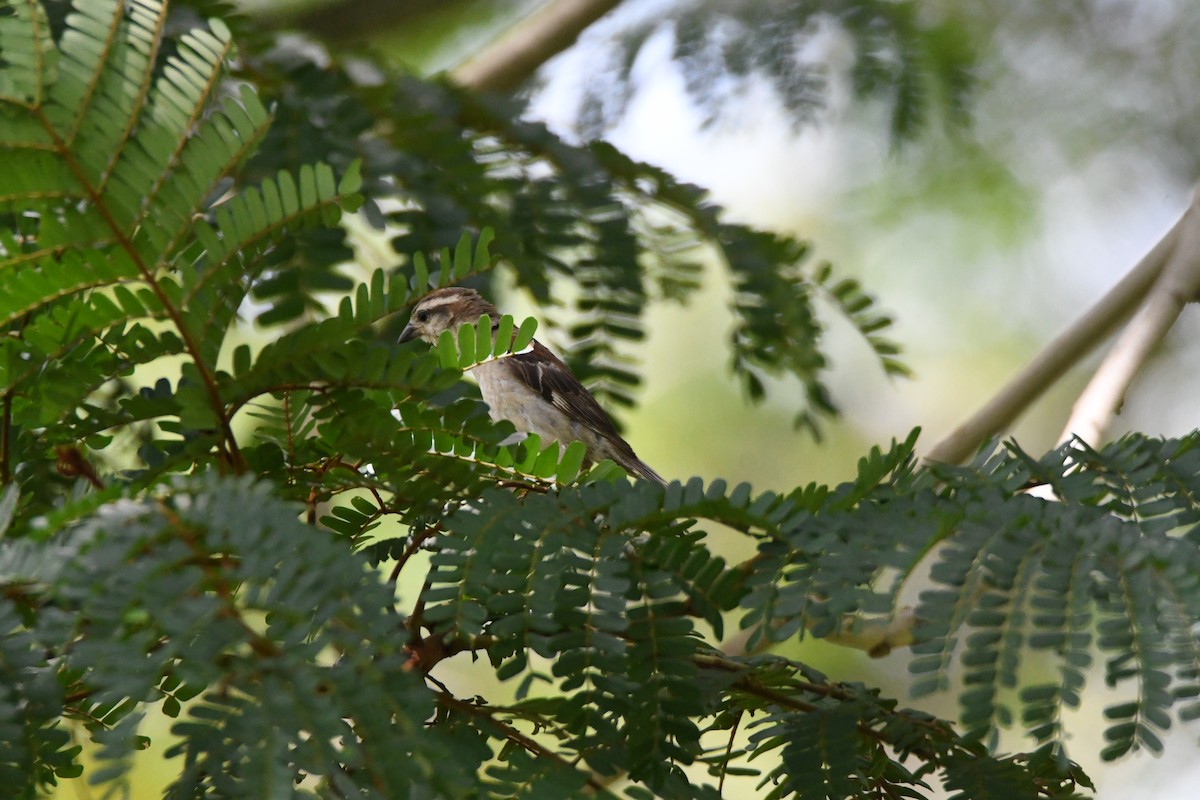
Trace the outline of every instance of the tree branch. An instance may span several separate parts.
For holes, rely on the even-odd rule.
[[[840,628],[821,638],[825,642],[865,652],[872,658],[882,658],[898,648],[910,646],[914,642],[915,631],[919,622],[913,607],[907,605],[898,608],[890,618],[865,619],[852,614],[845,615],[843,624]],[[723,641],[718,646],[719,650],[729,656],[756,655],[780,643],[767,636],[760,637],[754,648],[749,647],[749,641],[754,632],[754,628],[743,630]],[[806,618],[805,627],[810,627],[810,622]]]
[[[925,458],[930,461],[957,463],[965,460],[986,440],[1004,430],[1072,366],[1089,353],[1120,324],[1137,310],[1156,283],[1177,247],[1183,228],[1188,225],[1189,210],[1139,263],[1097,303],[1053,341],[977,412],[934,446]]]
[[[515,90],[549,59],[571,46],[585,29],[620,4],[621,0],[556,0],[521,21],[491,45],[454,70],[450,75],[457,83],[473,91],[485,92],[507,92]]]
[[[551,0],[540,8],[519,21],[504,34],[452,72],[454,81],[473,91],[506,92],[515,90],[549,59],[571,46],[585,29],[619,4],[622,0]],[[393,0],[334,0],[318,7],[260,14],[267,27],[278,29],[300,29],[330,43],[347,43],[376,38],[383,32],[403,27],[419,27],[445,12],[448,6],[467,6],[462,0],[408,0],[400,4]]]
[[[537,757],[557,762],[561,766],[573,771],[578,771],[576,765],[522,733],[513,726],[495,716],[488,706],[463,700],[445,691],[434,693],[435,700],[443,706],[483,720],[493,725],[499,735]],[[607,794],[605,785],[592,775],[586,775],[586,783],[593,789]]]
[[[5,486],[11,481],[10,460],[12,429],[12,390],[4,391],[0,405],[0,486]]]
[[[736,689],[783,708],[812,714],[820,708],[815,704],[796,696],[800,693],[838,699],[844,702],[852,702],[858,698],[857,691],[842,684],[832,683],[817,683],[797,678],[789,678],[784,686],[768,686],[759,681],[749,665],[721,655],[700,653],[693,657],[693,661],[702,668],[719,670],[740,675],[732,685]],[[906,719],[915,725],[943,737],[954,737],[953,730],[949,724],[935,718],[928,718],[905,709],[897,709],[880,706],[881,716]],[[886,744],[896,743],[886,730],[877,730],[868,723],[860,721],[856,725],[861,732]],[[795,661],[782,659],[795,668]],[[784,693],[784,688],[792,690],[792,694]]]
[[[1173,248],[1158,279],[1153,285],[1140,311],[1128,324],[1078,399],[1060,438],[1060,444],[1076,436],[1093,446],[1100,446],[1108,428],[1124,401],[1125,396],[1134,379],[1177,320],[1187,303],[1195,300],[1200,289],[1200,189],[1173,231],[1178,231]]]

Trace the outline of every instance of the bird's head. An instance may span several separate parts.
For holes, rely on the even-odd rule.
[[[414,306],[408,323],[399,337],[399,342],[404,343],[419,338],[435,345],[443,331],[456,331],[462,324],[472,324],[487,313],[495,323],[499,316],[496,308],[474,290],[461,287],[447,287],[430,292]]]

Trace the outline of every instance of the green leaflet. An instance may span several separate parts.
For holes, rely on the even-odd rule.
[[[628,399],[640,368],[628,359],[651,298],[685,299],[698,286],[697,247],[714,244],[736,283],[732,367],[752,394],[771,373],[799,376],[809,412],[829,411],[816,305],[823,297],[847,315],[893,372],[894,345],[879,336],[888,323],[859,284],[803,267],[803,244],[725,223],[699,192],[602,144],[576,148],[453,86],[388,79],[387,91],[362,90],[333,66],[282,64],[245,50],[258,81],[304,80],[329,127],[318,131],[304,106],[278,126],[269,112],[296,112],[293,82],[259,93],[227,67],[233,35],[217,21],[165,41],[162,3],[82,0],[52,27],[37,2],[8,3],[0,20],[0,452],[0,626],[0,784],[29,797],[84,769],[62,720],[98,747],[88,777],[121,777],[144,740],[136,722],[152,706],[176,720],[177,795],[500,796],[592,792],[612,774],[632,775],[628,796],[711,797],[721,776],[756,775],[766,797],[923,793],[929,775],[964,797],[1068,796],[1086,784],[1067,754],[1063,711],[1079,707],[1094,664],[1129,696],[1105,711],[1106,758],[1158,743],[1173,719],[1200,716],[1196,637],[1198,440],[1131,437],[1096,452],[1079,446],[1037,458],[1010,448],[962,469],[917,467],[914,436],[866,453],[852,482],[769,493],[724,480],[631,485],[611,462],[583,471],[583,447],[509,438],[457,379],[474,365],[528,347],[536,323],[484,319],[428,351],[395,345],[381,329],[425,291],[493,269],[492,241],[519,285],[545,304],[552,274],[578,288],[573,358],[616,399]],[[911,666],[922,690],[949,687],[958,702],[963,732],[861,685],[839,683],[785,658],[721,652],[725,632],[743,631],[753,647],[805,635],[837,637],[892,618],[898,589],[932,558],[932,586],[918,601]],[[403,267],[348,278],[344,210],[393,220]],[[518,695],[455,696],[422,678],[438,648],[472,648]],[[269,304],[257,321],[297,322],[265,342],[238,329],[248,298]],[[984,746],[1006,725],[1034,736],[1036,752],[1007,759]],[[718,557],[708,534],[718,526],[757,549],[739,564]],[[397,590],[384,578],[425,547],[434,566]],[[1048,504],[1020,492],[1031,481],[1050,485],[1062,501]],[[1047,667],[1026,687],[1020,666],[1032,653]]]
[[[492,329],[492,320],[485,314],[473,325],[462,325],[456,333],[444,330],[435,347],[441,366],[445,369],[454,369],[466,371],[481,363],[513,353],[520,353],[530,346],[537,328],[538,322],[534,317],[525,318],[514,335],[514,321],[511,315],[504,315],[497,324],[496,333]]]
[[[933,542],[941,542],[930,574],[934,585],[919,597],[911,664],[917,694],[952,689],[958,695],[961,719],[970,736],[989,741],[999,728],[1022,725],[1040,741],[1044,752],[1060,765],[1065,757],[1061,711],[1078,707],[1088,667],[1103,654],[1107,683],[1136,685],[1137,703],[1111,711],[1106,758],[1114,758],[1134,747],[1157,749],[1173,708],[1186,715],[1194,708],[1193,638],[1180,599],[1194,592],[1200,560],[1190,537],[1180,537],[1200,519],[1186,487],[1200,474],[1195,435],[1178,441],[1128,437],[1097,452],[1069,446],[1036,460],[1014,448],[967,468],[935,467],[932,471],[912,472],[903,456],[863,461],[861,478],[836,490],[807,511],[788,518],[759,548],[759,558],[742,603],[755,636],[782,639],[806,630],[818,636],[838,634],[858,618],[888,620],[895,592]],[[1018,693],[1020,665],[1033,649],[1052,655],[1054,678]],[[1042,479],[1054,485],[1062,501],[1049,503],[1012,489]],[[856,557],[847,559],[836,543],[856,542]],[[949,673],[956,665],[963,670],[964,688],[955,684]],[[884,585],[879,579],[890,569],[900,574]],[[878,469],[889,461],[900,470]]]
[[[95,634],[64,646],[73,629],[47,623],[21,637],[0,637],[5,678],[17,678],[14,668],[27,670],[18,684],[50,703],[44,708],[55,713],[54,674],[87,675],[100,690],[72,703],[105,746],[98,752],[108,775],[115,778],[127,768],[126,758],[139,744],[134,735],[140,716],[126,698],[159,697],[182,739],[167,752],[182,755],[198,768],[183,767],[178,783],[198,788],[220,786],[231,775],[242,785],[257,785],[264,771],[288,774],[297,767],[317,776],[338,772],[339,758],[364,758],[373,746],[362,740],[345,747],[304,748],[300,728],[334,737],[344,727],[342,712],[349,711],[372,731],[370,737],[400,735],[411,740],[413,757],[399,770],[373,771],[372,784],[398,796],[418,786],[436,796],[457,796],[476,768],[461,760],[449,767],[453,738],[423,730],[433,700],[405,666],[403,633],[395,630],[386,588],[341,542],[296,519],[296,507],[275,499],[271,486],[251,480],[202,476],[177,482],[167,500],[112,497],[104,512],[70,523],[53,547],[65,582],[54,597],[98,626]],[[216,573],[186,566],[199,556],[219,553],[237,565],[219,577],[239,586],[237,604],[204,590]],[[69,738],[53,730],[32,740],[42,764],[63,767],[60,776],[71,775]],[[31,657],[29,646],[34,640],[69,653],[53,672]],[[175,648],[185,644],[223,655],[224,665],[201,668]],[[16,560],[12,549],[0,550],[0,573],[19,577],[29,560]],[[129,638],[173,643],[138,654],[125,643]],[[332,665],[310,656],[325,647],[351,654]],[[191,597],[191,603],[162,603],[169,585]],[[258,731],[252,743],[221,735],[226,730]],[[240,622],[243,614],[270,621],[260,631]],[[0,620],[12,631],[11,604],[0,604]],[[141,549],[145,557],[128,564],[127,553]],[[226,766],[219,776],[207,768],[217,764]],[[0,700],[7,713],[14,710],[7,698]],[[301,606],[320,612],[294,614]],[[252,713],[255,706],[270,710],[268,714]]]
[[[782,790],[771,796],[838,797],[876,785],[923,786],[910,772],[888,769],[884,746],[917,753],[950,784],[962,785],[983,773],[996,775],[996,787],[981,789],[981,797],[1038,797],[1038,786],[1010,761],[993,758],[977,743],[858,686],[826,685],[825,678],[778,658],[725,658],[700,646],[694,620],[701,600],[718,617],[750,597],[745,575],[707,553],[702,537],[688,530],[697,517],[723,521],[740,529],[776,531],[796,517],[784,499],[769,494],[767,503],[752,502],[739,487],[731,497],[723,484],[705,487],[676,486],[666,494],[656,487],[597,484],[523,496],[491,490],[445,519],[424,597],[424,619],[440,636],[495,639],[487,648],[503,679],[531,674],[530,652],[550,660],[565,700],[542,708],[531,700],[524,712],[561,728],[558,746],[568,755],[577,751],[604,761],[588,747],[594,737],[614,737],[631,752],[630,775],[650,786],[670,786],[675,777],[668,763],[704,760],[720,771],[740,769],[721,752],[705,755],[697,720],[708,720],[714,703],[731,713],[752,714],[751,753],[784,747],[782,765],[771,773]],[[664,524],[666,518],[687,520],[679,529],[640,537],[638,532]],[[786,705],[799,684],[814,692],[799,709]],[[1079,777],[1069,761],[1049,762],[1050,771]],[[709,684],[703,671],[717,665],[723,678]],[[616,718],[626,722],[618,731],[607,728],[602,720]],[[710,730],[721,730],[723,716],[715,715]],[[1064,777],[1064,792],[1074,778]]]
[[[896,342],[885,337],[880,333],[893,325],[891,317],[878,311],[873,297],[865,291],[859,282],[851,278],[844,278],[834,281],[832,267],[827,263],[822,263],[813,278],[843,315],[855,326],[879,358],[881,365],[888,375],[906,377],[912,373],[897,357],[901,349]]]
[[[436,272],[431,273],[428,260],[424,252],[418,250],[412,254],[413,277],[412,284],[415,293],[420,296],[430,289],[443,287],[461,281],[472,274],[488,271],[496,264],[489,248],[495,237],[493,229],[485,226],[481,230],[472,248],[472,236],[465,232],[460,236],[454,250],[444,246],[439,252],[437,262],[441,266]]]
[[[65,418],[88,394],[163,356],[181,354],[187,358],[188,390],[179,392],[186,424],[227,429],[229,411],[218,403],[217,359],[255,272],[280,237],[314,225],[336,225],[342,208],[356,208],[361,177],[356,167],[348,169],[339,184],[327,165],[304,166],[238,191],[215,191],[233,178],[268,130],[271,118],[252,88],[243,84],[233,95],[221,89],[232,44],[229,30],[218,20],[182,34],[159,69],[156,59],[166,15],[164,4],[148,1],[131,5],[110,1],[76,3],[59,42],[46,37],[47,23],[37,3],[21,3],[0,19],[0,43],[5,65],[0,83],[0,196],[6,204],[6,229],[0,235],[0,324],[13,332],[0,340],[0,388],[21,398],[12,405],[13,422],[34,428]],[[146,324],[165,323],[170,330],[151,335]],[[71,439],[70,431],[55,429],[50,438]]]

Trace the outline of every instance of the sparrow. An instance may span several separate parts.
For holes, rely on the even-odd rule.
[[[636,456],[634,450],[619,434],[611,418],[565,364],[535,338],[528,349],[476,365],[472,370],[492,419],[510,421],[519,432],[536,434],[544,441],[557,441],[563,444],[578,440],[585,445],[585,464],[610,459],[633,476],[665,485],[664,479]],[[464,324],[474,325],[482,315],[489,315],[495,332],[501,316],[496,307],[474,290],[460,287],[448,287],[432,291],[417,302],[398,341],[404,343],[419,338],[432,344],[447,330],[455,332]]]

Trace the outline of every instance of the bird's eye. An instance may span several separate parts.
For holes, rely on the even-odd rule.
[[[423,323],[427,322],[429,318],[429,311],[420,311],[415,315],[418,322]]]

